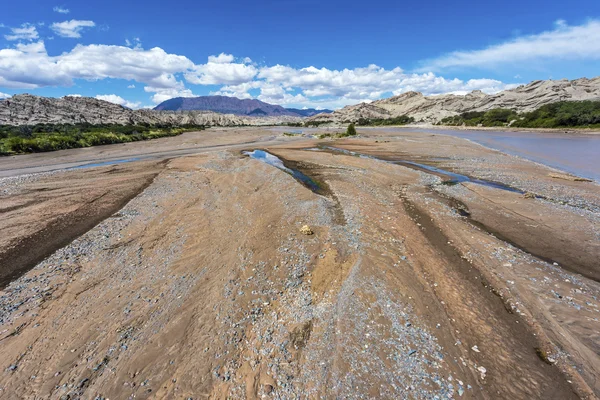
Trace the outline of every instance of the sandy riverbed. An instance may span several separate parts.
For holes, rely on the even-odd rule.
[[[362,138],[328,141],[282,136],[258,128],[213,130],[150,142],[53,154],[41,154],[0,161],[0,190],[2,275],[11,282],[0,294],[0,398],[97,398],[261,398],[519,398],[591,398],[600,395],[599,297],[600,293],[600,185],[579,181],[550,169],[449,136],[368,130]],[[266,149],[321,184],[322,194],[315,194],[283,171],[240,154],[241,149]],[[381,160],[418,162],[516,188],[529,195],[473,183],[443,184],[445,177]],[[127,158],[141,158],[134,162],[64,172],[63,167]],[[321,143],[381,159],[310,149]],[[314,235],[301,234],[303,225],[309,225]],[[22,177],[23,170],[37,173]]]

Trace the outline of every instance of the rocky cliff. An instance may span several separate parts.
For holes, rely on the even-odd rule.
[[[407,92],[391,98],[345,107],[330,114],[321,114],[311,117],[309,121],[341,123],[340,122],[356,121],[360,118],[373,119],[377,118],[386,119],[404,115],[412,116],[417,121],[435,123],[446,117],[460,114],[469,111],[485,111],[495,108],[507,108],[522,112],[532,111],[543,105],[564,100],[600,100],[600,76],[592,79],[583,78],[575,80],[557,80],[537,81],[491,95],[487,95],[480,91],[474,91],[465,95],[453,95],[425,96],[417,92]]]
[[[270,117],[260,117],[241,116],[205,111],[166,111],[144,110],[132,110],[116,104],[92,98],[79,97],[48,98],[24,94],[0,101],[0,125],[31,125],[40,123],[67,124],[85,123],[96,124],[137,124],[141,123],[182,125],[187,124],[219,126],[250,125],[266,125],[287,122],[298,122],[301,118],[288,116]]]

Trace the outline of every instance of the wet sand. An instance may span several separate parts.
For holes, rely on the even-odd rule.
[[[287,137],[257,128],[217,130],[131,146],[109,146],[61,155],[41,154],[0,162],[5,177],[27,170],[57,171],[1,180],[2,232],[11,232],[10,243],[25,243],[41,223],[57,236],[69,236],[69,226],[52,224],[55,217],[77,226],[77,216],[92,212],[105,219],[66,246],[57,240],[55,251],[0,292],[0,397],[143,398],[332,398],[593,398],[600,395],[599,278],[600,240],[600,185],[556,177],[556,171],[452,137],[366,129],[361,138],[334,141]],[[443,184],[449,177],[372,158],[309,149],[321,144],[389,160],[407,160],[513,187],[532,196],[469,182]],[[252,149],[265,149],[319,184],[316,193],[284,171],[240,153]],[[65,172],[60,167],[135,157],[143,160]],[[306,224],[315,234],[301,233]]]

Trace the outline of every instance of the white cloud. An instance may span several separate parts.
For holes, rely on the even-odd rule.
[[[50,26],[53,31],[58,35],[63,37],[72,38],[81,38],[81,31],[85,28],[94,27],[95,25],[94,21],[84,20],[71,20],[58,23],[54,23]]]
[[[407,73],[400,68],[387,69],[374,65],[362,68],[335,70],[314,67],[294,68],[288,66],[276,65],[270,67],[266,66],[259,69],[256,77],[250,77],[240,83],[222,86],[221,89],[212,93],[243,98],[251,98],[249,91],[258,89],[260,92],[257,98],[266,102],[284,105],[293,105],[307,107],[342,107],[346,105],[373,101],[387,96],[400,94],[409,91],[418,91],[428,95],[434,95],[446,93],[464,94],[474,90],[481,90],[487,93],[493,93],[517,86],[505,84],[501,81],[490,79],[474,79],[466,81],[458,79],[449,79],[430,73]],[[238,66],[244,64],[229,64]]]
[[[30,43],[19,43],[12,48],[0,49],[0,88],[34,88],[50,86],[72,86],[77,79],[93,81],[109,78],[129,80],[142,84],[145,92],[150,93],[152,102],[158,103],[173,97],[193,97],[194,92],[183,83],[182,76],[188,83],[200,85],[220,85],[213,93],[241,98],[257,98],[271,103],[307,107],[335,108],[350,104],[374,100],[408,91],[419,91],[427,95],[446,93],[465,93],[476,89],[491,93],[512,87],[500,81],[489,79],[474,79],[466,81],[446,78],[430,72],[418,74],[405,72],[400,68],[386,69],[373,64],[362,68],[336,70],[311,66],[302,68],[279,65],[259,67],[244,59],[237,59],[231,55],[223,54],[209,57],[206,64],[197,65],[184,56],[168,53],[160,48],[144,49],[140,46],[133,47],[102,45],[77,45],[72,50],[56,56],[49,55],[42,41]]]
[[[234,56],[222,53],[218,56],[209,56],[207,64],[198,65],[190,72],[185,75],[186,80],[192,84],[205,85],[235,85],[250,81],[258,74],[258,70],[255,66],[244,63],[233,63]]]
[[[69,9],[59,6],[55,6],[52,11],[63,14],[67,14],[71,11]]]
[[[220,64],[231,63],[234,61],[234,55],[222,53],[217,56],[212,55],[208,57],[208,62],[211,63],[216,63]]]
[[[131,84],[126,87],[129,89],[134,89],[136,86],[133,84]]]
[[[0,50],[0,86],[31,88],[47,86],[71,86],[74,79],[97,80],[107,78],[118,78],[138,81],[157,87],[176,86],[177,82],[172,74],[191,69],[194,65],[190,60],[183,56],[169,54],[159,48],[155,48],[147,50],[130,48],[122,46],[96,45],[78,45],[69,52],[65,52],[58,56],[48,56],[44,43],[41,41],[29,44],[19,44],[13,48]]]
[[[473,67],[486,68],[513,63],[550,60],[600,60],[600,20],[591,20],[580,26],[568,26],[565,21],[560,20],[556,22],[553,30],[521,37],[480,50],[466,51],[456,51],[427,62],[421,70],[433,71],[453,67]]]
[[[146,84],[145,91],[156,94],[153,98],[153,102],[160,102],[170,97],[185,96],[193,96],[192,92],[184,87],[183,83],[176,78],[174,74],[190,70],[195,66],[187,57],[167,53],[159,48],[145,50],[140,48],[130,48],[122,46],[94,45],[78,45],[70,51],[57,56],[49,56],[42,41],[29,44],[20,43],[10,49],[0,49],[0,87],[32,89],[49,86],[73,86],[75,78],[93,81],[108,78],[131,80]]]
[[[39,36],[36,27],[33,25],[27,23],[18,28],[11,28],[11,34],[7,35],[4,35],[5,39],[9,41],[24,40],[34,40],[39,38]]]
[[[0,99],[6,99],[12,97],[11,95],[4,93],[0,92]]]
[[[128,101],[121,97],[117,95],[113,94],[109,94],[107,95],[96,95],[95,98],[101,100],[102,100],[116,104],[118,104],[131,109],[135,109],[140,108],[141,104],[141,102],[134,102]]]
[[[190,89],[186,89],[183,85],[178,88],[160,88],[148,86],[144,87],[145,92],[156,93],[150,99],[156,104],[157,104],[175,97],[194,97],[196,96]]]

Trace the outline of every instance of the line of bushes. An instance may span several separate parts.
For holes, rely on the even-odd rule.
[[[600,101],[563,101],[545,105],[531,112],[519,113],[513,110],[498,108],[483,112],[468,112],[455,116],[442,119],[439,125],[466,126],[483,126],[487,127],[506,126],[529,128],[600,128]]]
[[[154,139],[164,137],[176,136],[186,131],[203,130],[204,126],[189,125],[176,127],[166,126],[134,125],[100,125],[80,124],[76,125],[60,124],[40,124],[32,126],[0,126],[0,155],[7,155],[51,151],[95,146],[108,144],[125,143],[137,141]]]
[[[397,117],[386,119],[375,119],[359,118],[356,125],[363,126],[379,126],[400,125],[404,125],[416,122],[414,118],[406,115],[402,115]]]

